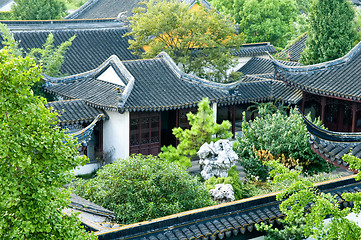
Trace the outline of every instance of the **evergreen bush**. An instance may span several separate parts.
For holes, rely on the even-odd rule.
[[[153,156],[146,156],[140,155],[133,155],[127,159],[119,160],[105,166],[97,172],[97,176],[87,181],[81,179],[75,183],[76,188],[75,193],[83,197],[116,213],[116,222],[126,224],[153,219],[193,209],[209,206],[214,204],[203,184],[181,167],[174,163],[170,163]]]
[[[241,164],[243,165],[245,174],[257,176],[262,180],[267,179],[269,168],[262,166],[262,161],[253,150],[254,148],[258,150],[267,150],[277,158],[282,156],[282,153],[286,159],[292,158],[296,160],[298,159],[298,164],[303,167],[304,171],[310,174],[314,174],[320,172],[329,172],[331,169],[330,165],[326,163],[326,161],[313,152],[308,142],[309,137],[307,129],[301,117],[296,110],[291,109],[289,116],[282,111],[279,110],[272,114],[267,114],[248,123],[244,121],[242,125],[243,136],[239,138],[236,144],[235,150],[241,159]],[[315,121],[316,125],[321,126],[321,121]]]

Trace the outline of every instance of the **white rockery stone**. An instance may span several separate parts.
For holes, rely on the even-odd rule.
[[[209,192],[213,200],[219,202],[217,203],[222,203],[234,201],[235,200],[233,188],[231,184],[216,184],[215,187],[215,189],[211,189]]]
[[[234,166],[238,158],[237,154],[233,150],[231,143],[227,140],[219,140],[216,142],[206,143],[205,142],[197,153],[200,159],[199,162],[202,170],[201,175],[203,179],[207,180],[213,176],[218,177],[227,177],[229,169]]]

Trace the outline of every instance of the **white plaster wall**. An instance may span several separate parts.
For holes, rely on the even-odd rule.
[[[112,161],[113,161],[119,158],[127,158],[129,155],[129,151],[130,125],[129,127],[130,121],[130,116],[129,112],[122,113],[122,114],[118,112],[106,111],[107,115],[109,116],[109,120],[104,121],[103,128],[103,149],[104,153],[109,151],[113,151],[112,156]]]
[[[214,123],[217,123],[217,103],[213,103],[212,106],[213,113]]]
[[[79,166],[74,169],[74,172],[75,176],[88,174],[93,172],[94,171],[99,168],[99,165],[96,163],[92,163],[94,164],[87,164],[83,166]]]

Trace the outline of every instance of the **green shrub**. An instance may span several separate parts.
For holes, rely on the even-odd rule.
[[[273,155],[277,157],[281,156],[283,153],[286,158],[298,159],[299,165],[303,167],[304,171],[310,174],[314,174],[320,172],[328,172],[332,170],[330,166],[323,159],[313,152],[308,142],[309,137],[307,129],[301,117],[296,110],[292,109],[291,108],[289,116],[283,113],[279,110],[272,114],[267,114],[261,117],[257,117],[254,121],[248,122],[243,122],[242,126],[243,136],[236,141],[235,150],[241,159],[241,162],[247,175],[251,175],[258,176],[261,180],[265,180],[268,175],[269,170],[262,165],[262,161],[258,157],[253,150],[254,148],[258,150],[267,150]],[[316,121],[316,125],[320,126],[322,122]]]
[[[0,20],[12,20],[12,13],[9,11],[0,11]]]
[[[231,184],[233,188],[235,199],[236,200],[237,200],[254,196],[252,194],[254,186],[254,185],[249,184],[245,184],[240,180],[238,170],[237,172],[236,166],[233,166],[228,172],[228,177],[222,178],[217,178],[213,176],[205,182],[206,187],[208,191],[212,189],[214,189],[216,184]]]
[[[75,193],[116,213],[116,222],[126,224],[148,220],[214,204],[209,195],[204,185],[195,178],[191,176],[181,167],[174,163],[170,163],[153,156],[145,156],[140,155],[133,155],[127,159],[116,161],[112,164],[107,165],[98,171],[96,177],[87,181],[81,180],[75,183],[76,188]]]

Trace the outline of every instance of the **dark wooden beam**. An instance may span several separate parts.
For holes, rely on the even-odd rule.
[[[326,99],[325,97],[321,97],[321,121],[324,125],[325,121],[324,123],[325,117],[324,119],[325,115],[324,117],[325,113]]]

